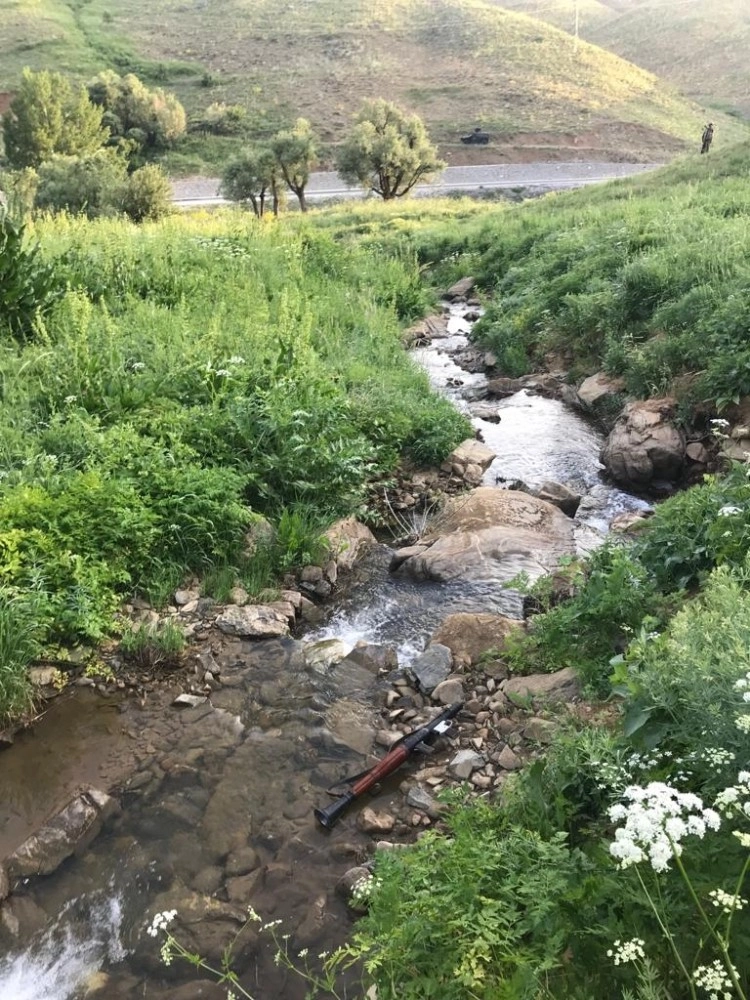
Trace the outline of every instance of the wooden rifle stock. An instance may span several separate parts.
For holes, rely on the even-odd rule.
[[[349,790],[324,809],[314,809],[314,815],[325,828],[330,829],[339,817],[354,800],[399,768],[410,755],[416,746],[436,731],[440,731],[443,723],[449,724],[463,706],[463,702],[457,702],[447,708],[430,722],[406,735],[396,743],[381,761],[368,771],[354,780]]]

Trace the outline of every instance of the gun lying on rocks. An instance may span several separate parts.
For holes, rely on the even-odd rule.
[[[381,761],[368,770],[345,780],[342,784],[350,784],[349,790],[324,809],[314,809],[314,815],[324,828],[330,829],[349,805],[367,791],[399,768],[416,748],[435,734],[443,734],[449,730],[455,717],[463,707],[463,702],[456,702],[448,707],[431,721],[407,734],[396,742]]]

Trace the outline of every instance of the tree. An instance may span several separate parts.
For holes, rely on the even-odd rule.
[[[102,110],[91,103],[85,89],[74,90],[68,80],[62,75],[45,71],[36,73],[27,68],[23,72],[19,90],[3,118],[3,132],[6,158],[13,168],[36,167],[56,155],[87,156],[101,147],[107,139],[106,132],[102,127]]]
[[[338,173],[346,183],[358,183],[387,200],[406,195],[419,180],[428,181],[432,174],[443,169],[446,164],[438,158],[437,149],[431,144],[424,124],[418,116],[406,114],[393,103],[380,99],[366,102],[356,117],[354,130],[343,145],[338,158]]]
[[[84,157],[56,156],[41,165],[38,172],[38,186],[35,199],[35,208],[52,212],[67,211],[73,214],[84,214],[89,218],[116,214],[120,211],[124,188],[127,182],[127,162],[113,150],[103,148]]]
[[[280,131],[272,140],[271,146],[285,182],[298,198],[300,208],[304,213],[307,209],[305,191],[309,178],[310,171],[316,160],[317,156],[314,138],[309,121],[299,117],[292,129]]]
[[[279,166],[272,150],[265,146],[247,147],[228,163],[222,175],[221,193],[230,200],[252,204],[255,215],[259,218],[264,214],[266,198],[270,192],[272,197],[274,214],[278,214],[279,200],[279,191],[281,178]]]
[[[187,121],[185,111],[175,95],[159,89],[150,90],[134,73],[122,77],[112,71],[104,71],[87,84],[90,100],[103,109],[104,123],[109,129],[114,145],[123,140],[134,141],[139,148],[145,147],[160,148],[170,145],[176,139],[185,133]]]

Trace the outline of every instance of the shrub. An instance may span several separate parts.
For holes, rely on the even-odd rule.
[[[14,336],[22,340],[31,337],[35,320],[46,313],[61,294],[62,289],[53,267],[42,259],[38,244],[26,240],[26,227],[16,222],[0,207],[0,333],[4,327]]]
[[[38,172],[38,185],[35,200],[35,207],[43,211],[60,212],[65,211],[74,214],[83,214],[90,218],[116,214],[119,210],[127,176],[126,161],[110,150],[103,149],[84,158],[57,156],[41,165]]]
[[[146,165],[133,172],[128,179],[122,195],[122,209],[134,221],[157,220],[169,214],[172,210],[172,195],[171,186],[167,177],[158,165]]]

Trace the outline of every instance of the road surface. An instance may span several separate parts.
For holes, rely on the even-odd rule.
[[[539,191],[572,188],[640,173],[661,166],[657,164],[573,162],[569,163],[538,163],[447,167],[433,184],[416,186],[413,193],[419,196],[435,196],[458,191],[472,192],[505,188],[515,188]],[[186,208],[219,205],[227,202],[219,196],[219,179],[196,177],[173,182],[174,200],[179,207]],[[362,197],[362,189],[345,185],[335,172],[319,172],[311,174],[306,192],[308,201],[313,202],[346,197]]]

